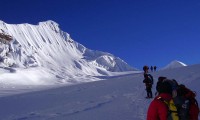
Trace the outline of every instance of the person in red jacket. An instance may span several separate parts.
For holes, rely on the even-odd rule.
[[[166,120],[169,118],[173,119],[174,120],[198,120],[199,109],[197,100],[195,98],[196,94],[194,92],[187,88],[183,85],[178,85],[178,83],[176,82],[171,82],[172,80],[164,79],[164,80],[160,85],[159,83],[158,91],[159,95],[152,101],[148,109],[147,116],[147,120]],[[177,87],[176,88],[173,86],[177,85]],[[169,113],[169,111],[174,111]],[[176,92],[176,94],[172,94]],[[172,101],[172,97],[173,95],[173,99]]]
[[[148,109],[147,116],[147,120],[167,120],[168,112],[168,107],[164,101],[163,103],[164,99],[166,101],[170,101],[172,98],[172,88],[169,82],[163,82],[161,86],[160,85],[159,95],[155,97],[155,99],[151,102],[149,107]]]

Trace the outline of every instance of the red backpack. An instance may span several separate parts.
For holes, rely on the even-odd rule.
[[[183,85],[179,85],[177,89],[177,96],[178,97],[174,98],[174,102],[176,105],[178,109],[179,114],[179,118],[181,119],[185,119],[188,118],[188,120],[198,120],[198,115],[200,111],[199,109],[197,100],[195,99],[196,95],[196,93],[192,91]]]

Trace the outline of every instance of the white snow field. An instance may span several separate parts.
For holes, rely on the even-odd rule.
[[[143,73],[130,73],[130,72],[125,75],[113,76],[105,76],[100,78],[105,80],[98,81],[79,84],[67,86],[59,86],[56,88],[39,91],[30,92],[0,97],[0,103],[1,109],[0,116],[0,120],[145,120],[148,107],[152,99],[145,99],[146,93],[144,84],[142,83],[143,77]],[[182,67],[150,73],[154,76],[155,82],[153,87],[153,91],[155,94],[155,85],[159,76],[165,76],[172,79],[176,79],[180,84],[184,84],[191,89],[197,93],[197,97],[198,103],[200,100],[200,86],[200,75],[199,73],[200,69],[200,65],[199,64],[195,65]],[[0,92],[5,92],[2,89]]]

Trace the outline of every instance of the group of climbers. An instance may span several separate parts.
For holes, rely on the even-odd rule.
[[[200,111],[199,109],[197,100],[195,99],[196,95],[196,93],[189,89],[184,85],[182,84],[178,84],[178,82],[174,79],[168,79],[167,77],[161,76],[158,79],[156,86],[156,90],[155,97],[151,103],[150,103],[147,114],[147,120],[198,120],[198,116]],[[147,97],[145,98],[153,98],[152,90],[153,80],[153,79],[152,75],[148,73],[148,66],[144,66],[143,68],[144,72],[144,78],[143,83],[145,83],[147,93]]]
[[[157,66],[151,66],[150,68],[151,72],[156,72],[157,68]],[[145,65],[143,68],[143,70],[146,69],[144,70],[149,70],[149,67]]]

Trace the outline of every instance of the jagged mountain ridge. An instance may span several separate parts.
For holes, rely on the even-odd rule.
[[[59,71],[68,75],[80,74],[95,75],[99,75],[106,74],[106,71],[117,72],[136,70],[130,66],[125,62],[119,58],[109,53],[98,51],[91,50],[85,47],[71,38],[69,34],[61,30],[56,22],[50,20],[45,22],[41,22],[37,25],[25,24],[8,24],[0,20],[0,33],[12,36],[13,40],[8,43],[1,42],[0,47],[0,58],[1,62],[0,65],[2,66],[17,67],[21,68],[40,67],[44,67],[50,69],[54,71]]]

